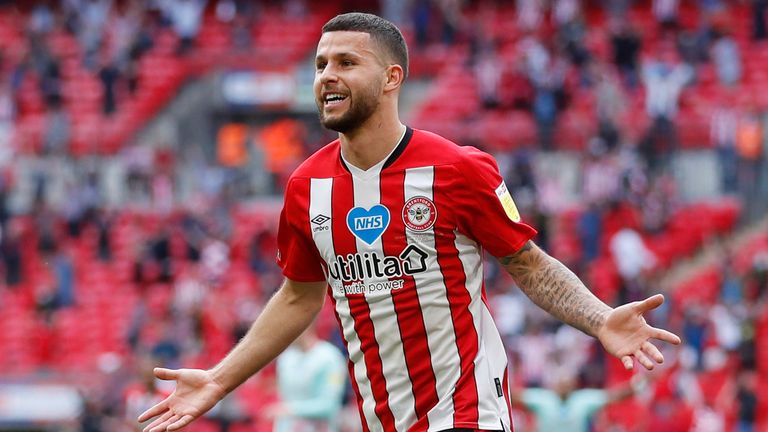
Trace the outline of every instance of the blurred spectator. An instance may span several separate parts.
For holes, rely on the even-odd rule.
[[[160,402],[168,393],[158,388],[158,382],[152,374],[154,361],[145,358],[140,360],[137,366],[137,370],[138,380],[127,388],[125,392],[125,411],[124,416],[126,424],[131,425],[133,431],[140,431],[150,423],[141,424],[137,424],[136,419],[142,412]]]
[[[181,342],[185,353],[197,353],[203,348],[202,321],[203,307],[207,297],[210,293],[208,285],[200,278],[198,266],[191,266],[188,270],[179,276],[174,283],[172,304],[173,314],[179,334],[178,338]]]
[[[642,74],[646,92],[646,111],[649,117],[653,119],[662,118],[671,121],[677,113],[679,96],[684,86],[688,84],[693,76],[693,72],[690,66],[676,62],[674,51],[664,47],[658,55],[644,64]]]
[[[736,393],[736,400],[738,408],[737,415],[737,427],[736,432],[751,432],[756,431],[756,424],[758,405],[758,399],[757,395],[758,385],[758,376],[753,370],[740,370],[737,375],[736,384],[737,388]]]
[[[306,0],[285,0],[282,5],[283,13],[285,17],[294,18],[304,18],[307,13],[307,7]]]
[[[126,185],[125,194],[125,204],[130,207],[149,208],[151,200],[150,176],[153,169],[153,152],[149,147],[140,145],[135,145],[125,149],[121,155],[124,166],[125,173],[125,177],[124,181]]]
[[[595,203],[588,203],[588,206],[582,214],[579,220],[578,231],[583,255],[582,259],[585,263],[590,262],[598,257],[600,253],[600,249],[602,229],[602,208]]]
[[[521,29],[526,32],[536,30],[542,22],[544,17],[544,11],[543,2],[536,0],[522,0],[517,3],[517,22]]]
[[[652,9],[654,15],[657,21],[664,30],[669,30],[676,29],[678,25],[679,0],[653,0]]]
[[[94,398],[86,398],[84,400],[84,404],[80,419],[80,432],[102,432],[105,428],[103,417],[102,407],[100,405],[99,401]]]
[[[436,0],[442,19],[442,43],[449,45],[453,45],[456,40],[457,33],[461,28],[463,16],[462,17],[461,6],[464,0]]]
[[[582,194],[584,201],[588,204],[600,205],[619,198],[620,177],[621,173],[620,168],[611,154],[607,153],[607,149],[605,143],[599,138],[590,140],[588,152],[582,166]]]
[[[732,258],[729,255],[723,262],[721,266],[722,282],[720,290],[721,297],[720,299],[724,305],[731,307],[736,307],[743,302],[743,284],[740,276],[734,271]]]
[[[580,0],[555,0],[552,5],[552,15],[558,27],[566,26],[579,18],[581,11],[581,4]]]
[[[179,44],[177,48],[177,54],[183,55],[188,53],[193,44],[201,26],[203,12],[205,8],[207,0],[171,0],[165,4],[165,13],[172,23],[173,28],[179,39]]]
[[[431,0],[414,0],[412,4],[412,17],[416,40],[416,44],[417,48],[424,48],[429,41],[429,31],[431,20],[430,18],[432,13],[431,4]]]
[[[156,31],[154,22],[150,19],[148,14],[144,14],[137,18],[137,23],[131,23],[131,25],[135,25],[128,48],[127,55],[124,59],[123,72],[128,85],[128,89],[131,95],[135,95],[139,85],[139,67],[138,62],[155,44],[153,35]]]
[[[634,88],[639,82],[638,68],[639,64],[638,59],[641,47],[641,41],[640,36],[633,28],[628,20],[616,20],[609,23],[610,34],[611,36],[610,40],[612,47],[612,58],[622,77],[624,84],[630,88]]]
[[[598,130],[599,136],[605,144],[609,151],[614,149],[618,146],[620,138],[619,127],[619,122],[626,110],[627,102],[619,81],[613,70],[604,64],[598,63],[594,63],[593,69],[595,82],[594,86],[595,102],[595,107],[598,123]]]
[[[691,304],[684,312],[684,321],[682,327],[682,336],[686,342],[686,345],[690,346],[695,354],[696,362],[695,362],[697,370],[701,369],[703,365],[705,345],[710,337],[711,326],[707,316],[707,312],[704,306],[699,304]]]
[[[33,7],[29,17],[28,30],[35,35],[45,35],[49,33],[53,30],[55,22],[55,17],[51,7],[51,1],[41,1]]]
[[[228,270],[229,264],[229,247],[224,241],[212,237],[208,239],[203,247],[201,255],[201,269],[203,277],[211,283],[217,285]]]
[[[118,2],[111,17],[113,22],[109,29],[110,35],[109,41],[109,46],[105,47],[105,51],[111,54],[114,60],[122,66],[128,60],[135,35],[139,32],[143,13],[143,6],[136,2],[128,2],[122,3]]]
[[[44,60],[43,70],[40,79],[40,89],[47,106],[54,109],[62,103],[62,80],[60,66],[60,61],[55,57],[48,55]]]
[[[652,252],[648,249],[639,233],[633,229],[625,227],[621,229],[610,238],[610,250],[618,270],[623,282],[619,302],[629,302],[638,300],[643,297],[641,278],[644,272],[648,271],[655,265],[656,259]]]
[[[96,216],[96,225],[98,234],[97,247],[97,254],[100,260],[105,261],[111,261],[113,256],[112,247],[112,230],[114,222],[114,216],[110,211],[103,209],[98,209]]]
[[[650,414],[646,431],[690,431],[693,426],[694,418],[694,409],[688,402],[678,396],[673,392],[658,392],[653,398],[650,404]]]
[[[694,67],[707,61],[710,59],[710,52],[711,41],[713,34],[713,30],[708,24],[699,28],[684,28],[679,30],[676,42],[678,51],[682,61]]]
[[[705,402],[695,408],[693,424],[691,431],[694,432],[718,432],[726,430],[726,419],[724,414]]]
[[[2,260],[2,269],[4,273],[6,286],[10,287],[14,287],[21,283],[24,277],[23,273],[22,238],[22,234],[21,227],[18,220],[12,220],[0,234],[0,257]]]
[[[525,348],[516,350],[520,357],[520,376],[522,377],[524,385],[530,387],[540,387],[544,386],[548,372],[553,365],[551,361],[555,347],[554,342],[554,335],[546,331],[543,321],[541,317],[536,318],[529,315],[524,333],[520,335],[512,346]]]
[[[650,234],[657,234],[662,233],[671,217],[677,206],[678,195],[675,181],[673,176],[669,174],[663,174],[653,178],[645,195],[643,196],[640,208],[641,212],[641,220],[643,231]]]
[[[654,173],[664,171],[669,160],[669,155],[676,151],[677,145],[677,135],[675,125],[675,120],[678,110],[679,96],[685,86],[689,83],[693,76],[693,71],[690,66],[677,62],[674,56],[674,52],[666,48],[654,59],[650,60],[643,65],[642,77],[646,92],[645,103],[646,112],[652,123],[641,145],[645,157],[650,169]]]
[[[84,63],[88,68],[93,69],[96,67],[97,56],[104,36],[104,28],[108,22],[113,0],[83,0],[79,5],[73,8],[79,13],[78,18],[78,24],[75,28],[82,48],[84,53]]]
[[[276,240],[273,232],[265,229],[254,234],[249,245],[249,265],[252,271],[257,274],[262,274],[273,270],[274,252],[276,252]]]
[[[75,302],[75,265],[72,258],[66,250],[58,247],[54,255],[51,260],[52,270],[54,276],[56,307],[59,308],[74,306]]]
[[[171,257],[170,242],[170,233],[167,227],[161,225],[156,228],[156,232],[150,239],[148,243],[150,252],[150,256],[153,262],[158,266],[160,270],[158,282],[165,283],[172,282],[174,275]]]
[[[134,252],[133,275],[133,282],[143,289],[152,284],[157,283],[167,283],[172,282],[174,275],[172,271],[172,265],[170,253],[170,241],[167,227],[162,225],[155,227],[156,231],[151,237],[144,241],[137,240],[136,248]]]
[[[495,321],[500,333],[504,339],[506,346],[512,346],[513,337],[520,334],[524,330],[526,315],[525,310],[530,304],[529,300],[518,290],[511,291],[506,289],[490,297],[491,310],[497,318]]]
[[[233,0],[220,0],[216,2],[215,11],[215,16],[220,22],[229,24],[234,21],[238,14],[238,10],[236,2]]]
[[[580,0],[556,0],[552,7],[552,13],[554,20],[557,24],[557,40],[567,55],[570,62],[580,70],[587,64],[591,56],[585,45],[585,39],[587,30],[582,13]]]
[[[763,156],[762,152],[764,131],[762,122],[758,111],[754,108],[741,116],[738,123],[736,141],[736,150],[738,161],[738,179],[739,191],[746,197],[752,197],[756,196],[761,160]]]
[[[535,413],[537,426],[536,430],[540,432],[558,431],[585,432],[591,430],[592,418],[596,412],[608,404],[626,399],[645,386],[643,375],[637,375],[632,380],[611,389],[579,388],[576,378],[572,376],[560,376],[554,389],[534,388],[528,388],[522,391],[520,397],[529,410]]]
[[[15,111],[15,105],[8,86],[0,84],[0,167],[5,166],[12,158],[14,151],[11,141],[14,127]]]
[[[179,363],[182,353],[182,348],[181,343],[184,341],[176,331],[176,324],[173,320],[169,319],[161,324],[161,334],[159,339],[153,345],[150,351],[152,356],[156,363],[164,367],[175,368],[179,367]]]
[[[753,19],[753,31],[752,33],[753,39],[759,41],[768,38],[768,1],[764,0],[751,0],[752,7],[752,11],[751,15]]]
[[[46,114],[46,127],[43,145],[44,153],[49,154],[61,155],[65,153],[71,137],[71,121],[68,113],[63,105],[58,101],[51,103]]]
[[[727,31],[718,35],[712,45],[712,52],[711,57],[716,69],[717,75],[720,83],[727,86],[731,86],[736,84],[740,81],[742,74],[742,67],[741,56],[738,45],[733,37]]]
[[[114,62],[108,60],[103,62],[98,74],[100,80],[103,88],[102,111],[107,116],[112,115],[117,109],[117,90],[116,86],[120,77],[120,72]]]
[[[405,19],[406,11],[409,1],[407,0],[381,0],[381,16],[399,26],[405,24]]]
[[[318,338],[314,323],[277,359],[277,380],[281,402],[269,408],[269,413],[276,418],[274,428],[275,432],[308,431],[306,432],[339,431],[338,418],[342,406],[347,372],[346,367],[347,362],[337,348],[329,343]]]
[[[738,115],[734,107],[729,104],[721,103],[713,111],[710,126],[710,139],[716,148],[720,170],[722,191],[726,193],[735,193],[737,190],[737,167],[736,142],[738,123]]]
[[[495,46],[491,42],[481,47],[477,56],[474,70],[479,94],[483,108],[488,109],[498,108],[501,102],[500,99],[501,83],[503,68]]]
[[[175,206],[175,185],[172,166],[163,167],[161,163],[156,163],[156,168],[151,181],[153,208],[160,214],[170,214]]]
[[[560,102],[565,98],[565,77],[567,69],[567,64],[561,56],[535,38],[530,38],[522,43],[526,55],[529,79],[533,85],[535,90],[532,109],[537,124],[540,148],[550,150],[554,147],[553,138]]]
[[[250,426],[251,418],[247,415],[236,394],[232,393],[227,395],[204,416],[211,419],[217,423],[220,432],[229,432],[233,424],[243,422]]]

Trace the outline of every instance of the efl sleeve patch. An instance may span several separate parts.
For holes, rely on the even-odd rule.
[[[503,207],[509,219],[515,222],[520,222],[521,218],[517,208],[509,191],[504,181],[494,190]]]

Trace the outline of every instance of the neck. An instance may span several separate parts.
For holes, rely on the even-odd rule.
[[[396,115],[386,118],[374,115],[358,128],[352,131],[340,134],[341,150],[345,160],[360,169],[366,170],[380,162],[396,147],[405,130],[405,126],[401,123]]]

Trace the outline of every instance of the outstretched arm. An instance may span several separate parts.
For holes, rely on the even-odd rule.
[[[137,421],[143,422],[156,417],[154,421],[145,428],[143,432],[158,432],[179,430],[187,425],[210,409],[227,394],[265,366],[287,347],[312,321],[322,306],[326,289],[326,282],[300,283],[286,279],[282,287],[270,300],[263,311],[243,338],[235,347],[218,365],[208,371],[189,369],[171,370],[159,368],[155,369],[155,374],[159,379],[176,380],[176,388],[171,395],[141,415]]]
[[[563,264],[540,249],[530,240],[517,253],[498,259],[512,276],[523,292],[537,305],[560,320],[590,335],[598,338],[608,352],[619,358],[627,369],[631,369],[633,356],[647,369],[653,369],[654,362],[663,363],[663,357],[660,352],[649,340],[653,338],[676,344],[680,343],[679,337],[665,330],[653,328],[647,324],[642,315],[663,303],[663,296],[657,295],[640,302],[633,302],[613,309],[597,298],[581,281],[578,277]]]

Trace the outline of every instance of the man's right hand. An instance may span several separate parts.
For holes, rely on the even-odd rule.
[[[173,393],[157,404],[140,415],[138,421],[142,423],[150,419],[157,417],[154,421],[144,428],[142,432],[154,432],[175,431],[181,429],[209,410],[225,396],[227,392],[221,385],[214,380],[211,372],[197,369],[185,369],[173,370],[161,368],[155,368],[154,373],[157,378],[164,380],[176,380],[176,387]]]

